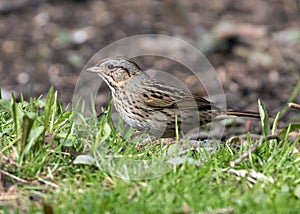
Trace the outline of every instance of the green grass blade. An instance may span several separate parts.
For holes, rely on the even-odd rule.
[[[14,129],[16,134],[16,138],[20,136],[21,132],[21,118],[23,117],[23,113],[22,112],[19,108],[18,104],[15,99],[14,94],[12,94],[11,99],[11,103],[10,108],[11,106],[11,113],[14,125]]]
[[[20,157],[20,161],[22,161],[25,154],[24,155],[24,150],[26,146],[29,134],[32,128],[34,122],[35,116],[35,115],[36,114],[27,112],[23,117],[22,126],[21,143],[20,149],[19,151]]]
[[[271,134],[274,135],[276,134],[276,132],[278,121],[280,116],[280,112],[278,112],[274,120]]]
[[[38,138],[43,134],[44,130],[44,126],[39,126],[37,127],[36,127],[31,130],[27,140],[26,148],[25,146],[24,151],[23,153],[25,157],[26,156],[30,150],[36,143]]]
[[[9,101],[5,100],[1,100],[0,98],[0,107],[4,109],[8,109],[6,110],[10,109],[10,105]]]
[[[259,99],[258,102],[258,106],[259,112],[261,119],[261,123],[263,135],[265,137],[269,136],[270,132],[270,127],[269,118],[264,106],[264,105],[261,99]]]
[[[52,112],[52,108],[54,93],[54,88],[52,87],[50,87],[47,97],[46,101],[45,110],[44,122],[44,126],[46,130],[49,130],[49,123],[51,116]]]
[[[300,130],[300,124],[289,124],[287,127],[283,128],[279,134],[279,137],[281,140],[285,140],[283,139],[287,140],[288,136],[289,133],[293,131]]]
[[[53,100],[51,104],[51,118],[49,124],[49,131],[50,133],[54,131],[53,128],[55,117],[55,116],[57,112],[57,90],[54,94]]]
[[[71,118],[73,114],[71,113],[73,112],[66,112],[62,114],[61,114],[58,119],[54,122],[53,126],[53,130],[55,130],[62,124],[71,119],[70,116]]]

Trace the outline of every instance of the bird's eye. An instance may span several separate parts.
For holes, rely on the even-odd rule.
[[[115,68],[116,67],[112,64],[108,64],[107,67],[107,68],[111,70]]]

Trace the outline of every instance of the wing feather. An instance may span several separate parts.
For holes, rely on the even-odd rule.
[[[141,98],[144,103],[145,104],[150,107],[159,108],[174,108],[189,109],[208,110],[212,108],[212,107],[215,108],[213,104],[204,98],[196,94],[189,94],[186,92],[180,89],[178,89],[172,86],[160,85],[159,84],[157,88],[155,84],[154,86],[145,93],[141,94]]]

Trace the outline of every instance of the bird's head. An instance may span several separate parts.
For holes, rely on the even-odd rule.
[[[111,57],[104,59],[99,62],[95,65],[87,69],[87,71],[97,73],[108,85],[111,89],[117,89],[126,83],[129,79],[139,75],[144,73],[143,72],[140,68],[135,62],[130,59],[129,59],[122,57]]]

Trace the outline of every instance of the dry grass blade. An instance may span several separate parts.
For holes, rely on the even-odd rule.
[[[291,109],[292,108],[300,110],[300,104],[294,103],[288,103],[288,105]]]
[[[27,183],[29,182],[12,174],[0,169],[0,173],[5,175],[13,179],[22,183]]]

